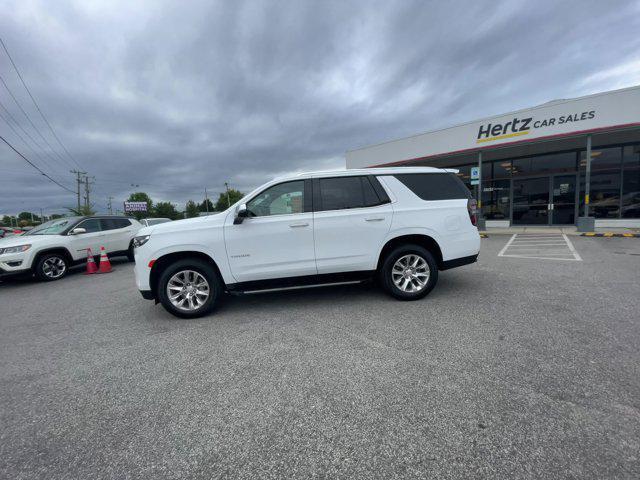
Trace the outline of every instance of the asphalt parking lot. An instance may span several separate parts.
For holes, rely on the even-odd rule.
[[[393,300],[371,285],[354,285],[229,298],[214,315],[199,320],[179,320],[140,296],[134,287],[132,265],[115,261],[113,273],[88,277],[77,273],[51,285],[28,281],[0,282],[0,478],[337,478],[640,478],[640,239],[571,237],[580,261],[499,256],[510,237],[498,234],[483,240],[480,263],[441,273],[439,284],[426,300],[404,303]]]

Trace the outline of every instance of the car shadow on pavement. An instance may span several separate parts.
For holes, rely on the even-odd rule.
[[[254,319],[264,314],[265,310],[272,311],[281,309],[294,311],[312,310],[329,305],[335,308],[347,308],[355,304],[384,305],[399,304],[403,303],[391,297],[374,280],[366,282],[342,285],[330,285],[319,287],[293,289],[244,294],[225,294],[221,302],[210,314],[194,319],[180,319],[170,314],[159,304],[148,303],[149,309],[145,310],[144,317],[146,321],[153,322],[162,321],[186,323],[194,325],[213,320],[224,321],[226,316],[240,315]],[[465,275],[448,275],[440,276],[438,283],[432,292],[425,298],[417,301],[427,308],[430,301],[455,301],[458,297],[472,287],[475,280]]]
[[[31,285],[48,284],[46,283],[58,284],[78,275],[84,274],[86,270],[85,264],[79,264],[69,268],[67,275],[62,279],[51,282],[46,282],[40,281],[32,274],[28,274],[0,279],[0,291],[6,291],[15,288],[26,287]],[[128,259],[121,257],[110,259],[111,266],[115,266],[129,263]],[[99,257],[96,257],[96,263],[99,263]]]

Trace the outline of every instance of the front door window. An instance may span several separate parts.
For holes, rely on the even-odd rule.
[[[252,199],[247,204],[247,208],[250,216],[255,217],[295,214],[304,212],[304,181],[300,180],[278,184],[267,189]]]
[[[566,175],[561,176],[553,176],[553,185],[551,206],[552,210],[552,223],[556,225],[562,225],[575,224],[576,181],[576,175]]]
[[[556,175],[549,177],[541,177],[513,180],[513,225],[566,225],[575,224],[576,196],[576,175]]]
[[[549,177],[539,177],[541,178],[519,179],[513,179],[513,225],[547,225],[549,222]]]

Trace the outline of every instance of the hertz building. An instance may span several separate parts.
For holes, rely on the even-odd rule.
[[[416,165],[458,169],[461,178],[477,197],[487,226],[499,227],[537,225],[576,225],[588,231],[594,227],[640,227],[640,86],[572,99],[553,101],[539,106],[346,152],[346,168]]]

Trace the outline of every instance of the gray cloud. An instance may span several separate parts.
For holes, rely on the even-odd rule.
[[[343,167],[345,150],[544,102],[640,83],[640,8],[638,2],[528,2],[511,0],[503,2],[344,2],[262,1],[230,2],[55,2],[14,2],[2,9],[0,32],[29,86],[69,151],[96,179],[94,200],[103,212],[108,194],[121,203],[137,183],[155,199],[183,204],[188,199],[202,200],[204,187],[213,193],[221,191],[225,181],[244,192],[285,171]],[[6,147],[0,146],[0,215],[41,208],[50,213],[74,204],[74,197],[37,174]],[[4,55],[0,51],[0,72],[46,136],[46,131]],[[67,163],[50,161],[46,171],[72,188],[73,182]],[[36,162],[38,160],[0,119],[0,133]],[[30,127],[1,86],[0,99],[26,130]]]

